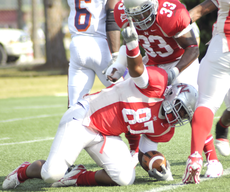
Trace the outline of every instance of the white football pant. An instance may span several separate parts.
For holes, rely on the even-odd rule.
[[[96,132],[89,129],[82,125],[82,120],[87,110],[80,105],[76,103],[74,106],[67,110],[61,120],[54,140],[47,160],[43,166],[41,171],[41,175],[44,181],[51,183],[59,180],[63,177],[69,166],[75,163],[76,160],[82,150],[85,149],[92,159],[96,162],[98,166],[102,167],[111,178],[115,182],[120,185],[129,185],[133,183],[135,178],[135,170],[131,162],[132,160],[131,155],[127,146],[122,140],[120,136],[106,136],[106,142],[102,135]],[[105,145],[101,154],[100,151],[105,141]],[[84,161],[78,163],[84,164]]]
[[[219,35],[215,35],[212,39],[209,46],[205,56],[202,60],[200,65],[200,69],[198,77],[199,91],[199,95],[198,99],[197,106],[204,106],[208,108],[215,114],[218,109],[221,105],[224,99],[228,110],[230,107],[230,95],[229,91],[230,87],[230,52],[223,53],[222,48],[222,39]]]
[[[105,87],[112,85],[111,82],[107,81],[105,75],[101,73],[107,66],[111,59],[111,55],[109,47],[106,39],[99,37],[95,37],[87,36],[81,35],[83,36],[77,36],[73,37],[70,46],[70,59],[68,75],[68,89],[69,103],[69,107],[77,103],[78,99],[81,99],[85,94],[89,93],[93,85],[95,78],[95,73]]]

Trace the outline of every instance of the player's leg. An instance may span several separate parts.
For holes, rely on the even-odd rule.
[[[210,135],[206,138],[203,150],[205,154],[207,162],[205,165],[207,166],[207,170],[205,174],[205,177],[218,177],[222,175],[223,169],[223,168],[217,157],[212,135]],[[194,86],[197,90],[198,89],[197,80],[199,67],[200,65],[198,60],[197,58],[194,62],[179,75],[176,80],[177,84],[179,82],[187,83]]]
[[[89,147],[84,148],[92,158],[99,166],[103,168],[102,170],[94,171],[88,171],[84,168],[84,172],[82,170],[83,168],[79,168],[79,166],[77,166],[62,178],[59,182],[55,182],[52,186],[58,187],[74,185],[75,186],[94,186],[98,185],[102,186],[111,185],[129,185],[133,183],[135,178],[135,170],[131,163],[131,157],[128,149],[125,143],[121,139],[120,137],[116,136],[107,136],[105,137],[101,136],[101,138],[98,138],[91,142]]]
[[[215,36],[212,40],[210,44],[206,55],[201,62],[198,79],[199,90],[198,105],[195,111],[192,122],[192,131],[191,150],[191,154],[188,159],[186,167],[186,178],[191,176],[194,180],[191,182],[199,183],[199,175],[201,170],[202,164],[199,160],[202,160],[201,156],[205,141],[212,128],[212,124],[215,113],[222,103],[225,95],[230,87],[224,87],[222,86],[225,82],[230,80],[229,73],[229,66],[228,62],[230,58],[230,54],[222,54],[222,42],[219,36]],[[184,175],[183,180],[186,183],[188,183]]]
[[[54,140],[48,157],[46,161],[42,160],[35,161],[31,164],[27,162],[24,163],[15,170],[9,174],[6,178],[3,183],[3,189],[11,189],[17,187],[21,183],[30,178],[42,178],[46,182],[51,183],[58,180],[63,177],[68,167],[74,163],[81,150],[92,140],[98,135],[81,125],[80,119],[82,119],[86,112],[80,105],[76,105],[76,109],[75,107],[70,108],[64,115],[61,120]],[[79,119],[74,121],[73,117],[76,119]]]
[[[93,85],[95,77],[95,73],[92,68],[89,67],[94,64],[93,63],[93,59],[92,54],[93,50],[90,43],[93,42],[93,38],[90,38],[82,36],[77,36],[72,39],[70,46],[70,60],[68,74],[68,90],[69,108],[73,105],[86,94],[89,93]],[[91,46],[85,46],[87,45],[87,44]]]
[[[108,66],[108,65],[111,59],[112,59],[110,50],[107,42],[106,39],[100,38],[94,38],[94,39],[93,43],[91,40],[90,46],[92,50],[90,53],[91,61],[90,63],[89,61],[87,67],[92,69],[96,74],[103,85],[106,87],[110,86],[112,83],[109,81],[107,81],[106,75],[101,72]]]
[[[206,139],[203,151],[205,152],[205,154],[207,162],[204,166],[208,168],[207,169],[205,173],[204,177],[214,178],[216,177],[220,177],[223,173],[223,167],[221,163],[219,161],[216,152],[214,144],[214,142],[212,134],[210,134]]]
[[[86,148],[86,150],[89,154],[100,167],[102,167],[105,172],[104,177],[99,177],[103,174],[98,174],[103,172],[104,171],[100,171],[100,172],[95,174],[95,178],[100,185],[129,185],[133,183],[135,178],[135,171],[134,167],[131,162],[132,162],[132,159],[129,150],[127,146],[122,140],[119,136],[106,136],[106,138],[104,141],[97,144],[91,147]]]
[[[216,125],[216,137],[215,144],[217,148],[221,155],[226,156],[230,155],[230,150],[228,138],[228,128],[230,125],[230,89],[225,97],[224,101],[225,101],[226,108]]]

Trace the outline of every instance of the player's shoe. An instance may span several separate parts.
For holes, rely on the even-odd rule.
[[[134,151],[136,150],[131,150],[130,153],[132,157],[132,162],[134,169],[139,162],[138,157],[138,152]]]
[[[193,183],[198,184],[200,181],[200,174],[202,167],[203,162],[202,157],[197,151],[196,152],[189,156],[186,163],[186,168],[184,174],[182,178],[183,183],[186,184]]]
[[[18,171],[21,167],[25,167],[27,165],[31,163],[27,162],[24,162],[8,175],[3,182],[2,187],[4,189],[13,189],[15,188],[20,184],[24,182],[20,182],[18,178]]]
[[[86,168],[82,165],[76,165],[70,172],[65,175],[64,176],[63,178],[58,181],[53,183],[51,186],[52,187],[62,187],[73,186],[77,186],[77,182],[78,178],[82,173],[86,172]]]
[[[204,176],[205,177],[209,178],[213,178],[220,177],[223,173],[223,167],[221,163],[217,160],[211,160],[206,164],[204,165],[207,166],[207,170]]]
[[[215,145],[218,150],[219,151],[221,155],[225,156],[229,156],[230,154],[230,148],[228,139],[218,138],[220,139],[216,139],[215,141]]]
[[[69,173],[74,167],[75,169],[76,164],[75,166],[74,164],[70,166],[65,173],[65,175]]]

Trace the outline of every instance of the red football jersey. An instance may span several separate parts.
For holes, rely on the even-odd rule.
[[[155,22],[148,30],[137,30],[139,40],[139,44],[143,47],[149,57],[149,61],[146,65],[152,65],[165,64],[173,62],[179,59],[184,53],[184,49],[180,47],[177,43],[174,38],[178,36],[182,31],[188,27],[189,30],[190,26],[190,17],[188,12],[184,5],[177,0],[167,0],[169,1],[162,0],[158,0],[159,4]],[[120,28],[127,26],[128,22],[127,17],[124,11],[124,6],[122,0],[115,5],[114,14],[115,20]]]
[[[167,84],[167,75],[164,69],[152,66],[147,68],[149,76],[149,86],[145,89],[141,89],[136,86],[131,77],[125,81],[120,82],[111,87],[104,89],[99,93],[87,96],[83,99],[88,100],[90,108],[83,121],[83,125],[96,130],[105,135],[119,135],[128,131],[133,134],[146,134],[152,141],[159,142],[166,142],[170,140],[174,133],[174,127],[170,127],[166,119],[161,113],[161,105],[164,98],[164,94]]]

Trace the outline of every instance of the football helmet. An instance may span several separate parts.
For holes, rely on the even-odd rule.
[[[149,28],[155,22],[155,18],[157,13],[158,7],[158,0],[124,0],[123,3],[124,3],[125,11],[127,17],[131,17],[133,21],[135,28],[139,30],[145,30]]]
[[[174,125],[178,127],[184,125],[192,120],[193,115],[195,110],[196,102],[198,97],[198,93],[196,89],[191,85],[183,83],[178,83],[180,84],[175,84],[170,87],[165,93],[165,99],[162,103],[163,108],[165,112],[165,116],[168,122],[171,126],[175,126]]]

